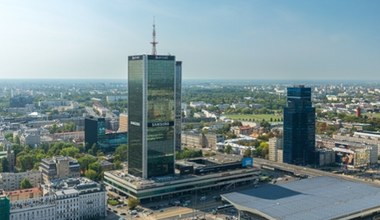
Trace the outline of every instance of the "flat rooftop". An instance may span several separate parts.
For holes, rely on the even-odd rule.
[[[176,169],[174,175],[168,176],[156,177],[148,179],[139,178],[128,174],[128,168],[125,168],[121,170],[114,170],[105,172],[113,175],[127,182],[137,188],[141,189],[157,187],[158,186],[169,185],[175,182],[180,182],[184,180],[188,181],[188,180],[200,178],[207,176],[214,175],[222,175],[227,172],[232,174],[233,173],[240,173],[248,169],[243,168],[221,172],[212,173],[203,175],[190,174],[182,175],[179,174],[179,170]],[[194,166],[194,168],[215,166],[222,165],[226,165],[230,163],[238,162],[242,161],[240,157],[234,157],[222,155],[215,155],[214,157],[206,158],[202,158],[204,157],[185,159],[176,161],[176,164]],[[251,170],[253,168],[248,168]]]
[[[369,211],[380,210],[380,188],[361,183],[353,182],[337,178],[322,176],[276,185],[270,184],[257,188],[222,195],[222,198],[234,205],[237,209],[251,213],[269,219],[295,220],[296,219],[318,219],[322,220],[340,218],[353,216],[357,213],[359,217]]]

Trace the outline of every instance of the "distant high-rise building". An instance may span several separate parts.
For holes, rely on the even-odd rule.
[[[283,138],[281,137],[272,137],[274,138],[269,138],[268,156],[269,157],[268,159],[272,161],[279,162],[283,162]]]
[[[103,152],[107,152],[115,150],[119,145],[123,144],[127,144],[128,132],[106,132],[106,125],[107,119],[100,117],[98,118],[93,116],[85,118],[85,145],[87,150],[91,148],[95,143],[99,150],[102,150]]]
[[[285,163],[301,165],[314,164],[315,159],[315,109],[312,105],[311,98],[311,88],[307,88],[301,85],[301,86],[287,88],[287,105],[284,109],[283,154],[283,160]]]
[[[34,97],[27,95],[19,95],[17,96],[12,96],[10,100],[10,107],[24,107],[28,104],[33,104]]]
[[[358,106],[356,109],[356,117],[359,117],[360,119],[361,115],[361,108]]]
[[[128,132],[128,115],[126,114],[120,114],[119,117],[119,127],[118,132]]]

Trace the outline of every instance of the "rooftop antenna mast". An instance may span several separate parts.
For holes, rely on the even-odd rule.
[[[156,45],[159,43],[156,41],[156,37],[155,24],[155,16],[153,19],[153,34],[152,32],[153,41],[149,43],[153,44],[152,45],[152,55],[156,55],[157,54]]]

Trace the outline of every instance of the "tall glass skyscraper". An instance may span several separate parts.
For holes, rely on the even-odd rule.
[[[128,151],[128,173],[138,177],[147,178],[174,174],[175,152],[176,145],[180,145],[180,140],[176,138],[180,138],[181,120],[181,62],[175,62],[175,56],[149,55],[139,55],[128,57],[128,102],[129,120],[128,124],[129,134],[128,142],[129,146]]]
[[[315,152],[315,109],[312,105],[311,98],[311,88],[306,88],[302,85],[297,87],[291,87],[287,88],[287,107],[284,108],[284,133],[283,160],[285,163],[301,165],[314,164]]]

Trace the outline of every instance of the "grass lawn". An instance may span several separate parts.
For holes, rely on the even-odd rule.
[[[270,118],[274,119],[273,120],[277,119],[282,119],[282,116],[280,116],[272,114],[232,114],[230,115],[224,115],[225,117],[236,120],[250,121],[254,119],[256,121],[262,121],[263,119],[266,121],[270,121]]]
[[[117,200],[113,199],[108,199],[107,202],[108,204],[114,206],[119,204],[119,202]]]
[[[375,118],[380,118],[380,113],[365,113],[365,116],[366,114],[369,118],[371,116]]]

